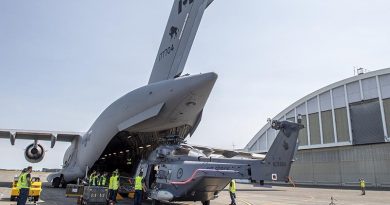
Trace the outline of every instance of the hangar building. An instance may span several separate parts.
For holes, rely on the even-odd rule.
[[[297,115],[302,114],[302,122],[305,128],[301,130],[299,137],[299,148],[291,170],[292,179],[298,184],[321,185],[352,186],[357,186],[359,178],[364,177],[367,186],[378,187],[390,187],[390,76],[390,68],[364,73],[329,85],[310,94],[297,101],[278,114],[274,119],[283,120],[297,121]],[[257,153],[266,153],[275,139],[277,132],[271,128],[267,123],[251,140],[246,146],[245,150]]]

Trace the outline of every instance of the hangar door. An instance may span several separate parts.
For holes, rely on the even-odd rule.
[[[384,142],[384,134],[382,121],[379,102],[378,99],[371,101],[364,101],[352,104],[350,106],[351,123],[353,140],[353,144],[364,144],[377,143]]]

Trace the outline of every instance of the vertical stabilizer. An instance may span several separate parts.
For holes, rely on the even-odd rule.
[[[175,0],[169,18],[156,58],[148,84],[160,81],[174,78],[180,76],[183,70],[198,28],[204,11],[213,0]]]
[[[260,164],[261,168],[261,172],[257,173],[256,174],[255,180],[283,181],[287,181],[294,156],[297,150],[298,146],[298,138],[299,130],[303,128],[303,125],[287,121],[272,121],[272,128],[279,130],[278,134],[266,155],[265,159]]]

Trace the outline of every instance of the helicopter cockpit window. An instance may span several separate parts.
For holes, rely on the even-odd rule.
[[[172,152],[173,155],[178,156],[188,155],[190,151],[190,149],[185,148],[181,147],[176,149]]]

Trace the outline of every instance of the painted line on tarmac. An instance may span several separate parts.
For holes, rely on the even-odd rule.
[[[244,200],[238,199],[238,201],[245,203],[247,205],[253,205],[253,204],[248,202]]]

